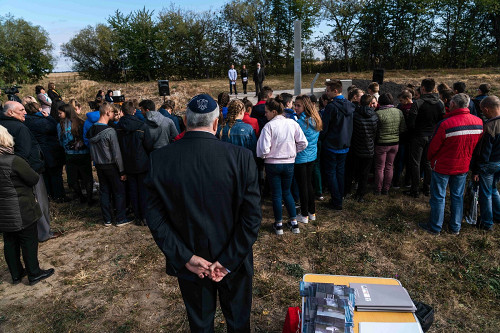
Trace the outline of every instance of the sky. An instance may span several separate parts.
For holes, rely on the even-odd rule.
[[[117,9],[126,14],[144,7],[148,10],[154,10],[156,14],[164,8],[168,8],[173,2],[177,7],[198,12],[208,10],[218,10],[228,1],[222,0],[183,0],[174,2],[168,1],[114,0],[52,0],[48,1],[18,0],[0,0],[0,16],[4,16],[10,13],[16,18],[21,18],[35,25],[40,26],[47,32],[54,47],[53,53],[56,60],[54,72],[71,71],[71,62],[60,54],[60,46],[68,41],[82,29],[89,25],[93,26],[99,23],[106,23],[107,18],[114,13]]]

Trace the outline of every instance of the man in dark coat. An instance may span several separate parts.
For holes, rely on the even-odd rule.
[[[146,147],[152,146],[146,142],[146,137],[147,125],[134,115],[136,110],[132,102],[124,102],[121,107],[123,114],[118,123],[116,130],[122,155],[123,162],[128,184],[127,189],[133,211],[138,225],[145,225],[147,201],[147,192],[145,186],[145,180],[149,167],[149,157]]]
[[[40,147],[34,136],[24,123],[26,112],[24,107],[21,103],[10,101],[5,103],[2,114],[0,112],[0,125],[4,126],[13,137],[15,142],[14,149],[14,154],[21,157],[27,161],[31,168],[40,174],[44,171],[44,161],[43,161]],[[41,175],[39,181],[35,187],[35,196],[42,212],[42,216],[38,222],[38,237],[40,242],[60,236],[59,234],[51,232],[50,227],[50,221],[49,206],[47,198],[47,193],[42,175]]]
[[[409,164],[411,175],[411,189],[404,193],[415,198],[419,198],[419,192],[420,174],[423,169],[424,173],[424,181],[422,190],[425,196],[430,196],[431,166],[430,162],[426,158],[430,140],[437,124],[442,119],[445,112],[444,105],[437,95],[433,93],[435,86],[435,82],[433,78],[422,79],[421,88],[421,97],[413,103],[408,115],[407,121],[407,125],[410,135],[410,157]],[[424,164],[421,166],[422,156],[424,156]]]
[[[147,183],[149,192],[147,222],[155,241],[166,257],[166,274],[178,277],[178,281],[185,304],[192,332],[213,332],[217,293],[230,332],[250,332],[250,315],[252,296],[253,257],[252,248],[257,236],[261,221],[260,199],[256,167],[251,150],[219,141],[215,136],[218,124],[219,109],[217,104],[210,96],[203,94],[194,97],[187,106],[186,117],[187,130],[183,139],[151,153],[151,166]]]
[[[256,95],[254,96],[259,96],[259,93],[262,89],[262,84],[265,79],[265,73],[263,67],[262,69],[260,63],[257,63],[257,67],[254,72],[253,76],[253,80],[255,84],[256,90]]]
[[[323,116],[323,129],[319,136],[322,143],[322,161],[325,172],[332,197],[331,202],[331,207],[336,210],[342,210],[344,187],[345,165],[346,158],[349,150],[353,128],[353,113],[356,107],[342,95],[342,83],[338,80],[331,80],[326,83],[326,91],[331,101],[326,107]]]

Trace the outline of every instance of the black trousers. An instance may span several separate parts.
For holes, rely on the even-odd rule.
[[[35,222],[25,229],[15,232],[3,232],[4,244],[4,256],[12,278],[16,279],[20,277],[24,269],[20,259],[22,253],[23,260],[29,277],[34,277],[40,275],[40,269],[38,259],[38,244],[37,223]]]
[[[411,180],[411,193],[418,193],[418,189],[420,181],[420,175],[422,170],[424,172],[424,176],[423,191],[425,192],[429,191],[430,187],[431,173],[431,167],[430,163],[427,159],[427,153],[429,145],[430,139],[429,137],[415,137],[410,140],[410,157],[409,164],[410,162]],[[424,161],[421,163],[422,159]]]
[[[258,96],[260,92],[261,90],[262,92],[262,82],[254,81],[255,82],[256,92],[256,96]]]
[[[237,89],[236,85],[237,87],[236,81],[233,85],[231,81],[229,81],[230,89],[230,94],[234,93],[233,92],[233,88],[234,88],[234,92],[237,96]]]
[[[116,167],[112,168],[101,168],[96,166],[99,181],[100,199],[101,209],[104,222],[111,222],[113,209],[112,200],[114,201],[114,207],[116,211],[115,222],[123,222],[126,218],[125,193],[125,185],[120,179],[119,171]]]
[[[181,278],[177,278],[186,308],[191,332],[199,333],[214,332],[214,318],[216,307],[217,293],[219,296],[219,300],[227,325],[227,332],[250,332],[250,317],[252,298],[252,276],[245,273],[236,272],[229,273],[222,281],[216,283],[207,278],[202,279],[196,278],[193,281]]]
[[[301,209],[301,216],[308,216],[308,214],[315,214],[315,195],[313,185],[313,177],[314,161],[311,162],[298,164],[294,164],[294,175],[299,189],[299,193]]]
[[[63,182],[62,173],[63,165],[50,168],[46,168],[43,174],[43,177],[48,195],[54,200],[61,199],[65,197],[65,192]]]
[[[354,164],[356,159],[354,152],[351,148],[346,156],[345,169],[344,193],[343,195],[345,196],[351,192],[352,185],[352,181],[355,180],[357,181],[357,178],[355,178],[356,174],[355,173],[356,169]]]
[[[373,157],[363,158],[355,156],[354,155],[355,178],[358,182],[358,187],[355,195],[359,198],[363,198],[366,193],[367,183],[373,160]]]
[[[148,173],[142,173],[138,174],[127,174],[128,190],[131,205],[136,219],[142,220],[146,218],[147,198],[147,190],[145,184],[145,179]]]
[[[90,200],[92,196],[93,187],[93,183],[92,168],[90,154],[66,154],[66,169],[68,186],[75,192],[78,197],[82,198],[83,196],[80,184],[78,179],[82,179],[84,185],[87,192],[87,198]]]
[[[247,94],[247,87],[248,81],[242,81],[243,89],[244,94]]]

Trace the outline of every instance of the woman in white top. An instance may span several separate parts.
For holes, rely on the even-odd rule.
[[[294,164],[297,153],[305,149],[308,143],[306,138],[298,123],[291,119],[288,119],[283,116],[284,106],[273,98],[266,102],[265,113],[268,123],[263,128],[257,143],[257,156],[264,159],[266,173],[272,190],[272,199],[275,222],[273,226],[276,234],[279,235],[283,234],[282,215],[282,197],[285,204],[290,220],[288,226],[292,232],[298,234],[300,231],[297,223],[295,203],[290,191],[292,181],[294,172]]]

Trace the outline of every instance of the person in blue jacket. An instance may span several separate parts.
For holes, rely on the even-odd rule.
[[[82,119],[78,117],[75,109],[69,104],[65,104],[59,107],[59,115],[60,121],[57,127],[57,132],[60,144],[64,150],[66,158],[66,170],[68,186],[72,189],[81,203],[87,202],[89,206],[95,202],[92,198],[93,192],[93,183],[92,168],[89,148],[84,144],[83,135],[83,129],[84,123]],[[86,195],[83,194],[79,179],[81,179],[86,191]]]
[[[83,140],[86,146],[89,147],[89,141],[86,135],[88,131],[92,126],[93,124],[97,122],[100,117],[99,113],[99,109],[102,104],[102,100],[103,99],[97,98],[95,102],[95,110],[87,113],[86,116],[87,118],[84,123],[83,128]]]
[[[295,112],[298,118],[297,121],[305,136],[308,142],[307,148],[297,154],[295,161],[294,174],[298,185],[301,209],[301,214],[297,214],[297,221],[303,223],[308,223],[309,220],[316,221],[315,204],[315,194],[313,186],[313,174],[314,164],[317,157],[317,145],[320,132],[322,129],[322,121],[320,116],[309,96],[305,95],[296,96],[295,103]]]
[[[219,135],[222,141],[231,143],[235,145],[244,147],[252,151],[255,158],[257,140],[255,132],[251,125],[247,124],[242,121],[245,111],[245,106],[241,100],[233,100],[228,105],[228,111],[225,125],[221,130]]]

